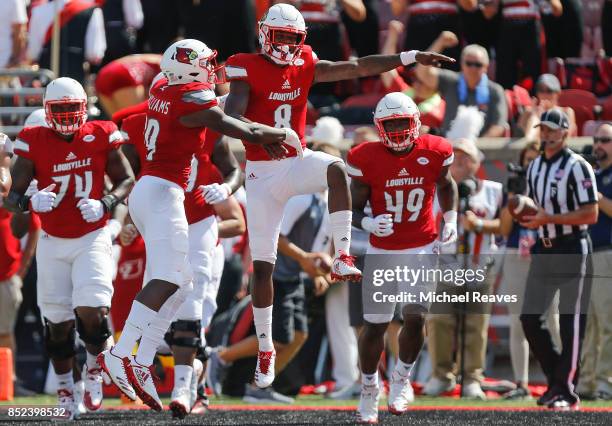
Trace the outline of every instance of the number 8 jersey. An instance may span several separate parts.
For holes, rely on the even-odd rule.
[[[304,44],[300,56],[291,65],[281,66],[274,63],[261,54],[237,54],[229,57],[225,65],[226,76],[228,81],[242,80],[248,83],[250,87],[248,107],[245,112],[244,117],[252,121],[278,128],[291,128],[297,133],[305,147],[305,131],[308,95],[313,82],[317,57],[310,46]],[[243,141],[246,151],[246,159],[252,161],[262,161],[271,159],[262,147],[248,142]],[[296,155],[295,148],[287,147],[289,153],[288,158]]]
[[[100,200],[104,194],[104,183],[108,154],[110,150],[116,149],[123,141],[121,134],[114,123],[109,121],[92,121],[84,124],[74,135],[71,141],[65,140],[52,130],[46,127],[25,128],[19,134],[15,143],[15,154],[34,162],[34,178],[38,180],[38,188],[42,189],[52,184],[57,184],[53,191],[57,194],[53,210],[47,213],[39,213],[42,229],[51,236],[62,238],[77,238],[105,226],[107,218],[93,223],[85,222],[77,206],[78,200],[87,198]]]
[[[353,178],[362,182],[370,187],[370,203],[374,217],[390,212],[394,221],[393,227],[394,233],[386,237],[380,237],[370,234],[370,242],[373,247],[388,250],[400,250],[424,246],[432,242],[437,236],[437,229],[433,211],[433,203],[436,190],[436,184],[444,167],[451,164],[453,160],[453,152],[451,144],[445,138],[429,135],[422,135],[414,142],[415,146],[408,154],[395,155],[380,142],[363,143],[349,151],[347,159],[347,172]]]

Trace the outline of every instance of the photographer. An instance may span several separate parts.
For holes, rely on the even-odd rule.
[[[596,223],[598,217],[597,186],[592,168],[584,158],[567,148],[569,120],[564,111],[553,109],[542,114],[540,122],[543,153],[530,164],[527,174],[529,194],[539,207],[537,214],[523,217],[523,226],[538,230],[538,238],[531,251],[533,259],[529,270],[521,317],[525,335],[548,380],[548,389],[538,400],[538,404],[554,409],[568,410],[577,408],[580,400],[574,390],[578,377],[578,363],[586,321],[586,315],[592,278],[591,240],[587,233],[588,225]],[[560,354],[555,350],[550,333],[543,325],[542,314],[548,309],[553,297],[559,291],[560,330],[562,346]]]
[[[502,286],[505,294],[517,295],[521,298],[524,293],[529,265],[531,261],[530,250],[537,238],[537,232],[523,227],[519,223],[514,222],[507,205],[501,212],[500,234],[506,239],[506,249],[504,254],[503,267],[504,272]],[[503,395],[507,399],[521,399],[531,397],[528,389],[529,357],[529,346],[524,334],[519,316],[520,310],[512,310],[510,314],[510,353],[513,372],[517,387]],[[540,144],[536,142],[529,142],[520,152],[518,165],[508,163],[508,171],[513,174],[508,178],[507,189],[508,199],[516,194],[525,194],[527,190],[527,184],[526,173],[529,163],[540,155]],[[555,340],[556,344],[560,346],[560,340],[558,326],[557,307],[552,305],[547,314],[547,326]]]
[[[597,160],[599,168],[596,172],[596,179],[600,213],[597,223],[591,226],[589,230],[593,243],[594,280],[584,343],[584,352],[582,357],[581,374],[578,390],[579,395],[584,398],[607,400],[612,400],[612,311],[610,307],[612,303],[612,295],[610,288],[612,273],[612,265],[610,261],[612,253],[612,123],[604,123],[597,130],[594,137],[593,152]]]
[[[445,253],[458,254],[464,252],[469,253],[469,268],[486,267],[488,256],[496,250],[493,235],[499,228],[500,223],[499,218],[503,196],[502,184],[495,182],[476,178],[483,156],[472,140],[460,139],[453,143],[455,160],[450,167],[451,173],[459,188],[460,204],[464,204],[464,210],[460,211],[458,234],[463,243],[448,246],[450,250],[444,250]],[[455,330],[460,328],[459,315],[445,312],[430,314],[427,322],[428,344],[433,370],[432,376],[424,388],[424,394],[435,396],[454,389],[458,373],[453,356]],[[463,387],[463,397],[486,399],[480,383],[483,379],[489,318],[487,304],[470,302],[464,309],[468,312],[465,316],[465,351]],[[485,281],[486,287],[482,292],[489,290],[492,274],[488,273]],[[455,348],[462,347],[459,337]]]

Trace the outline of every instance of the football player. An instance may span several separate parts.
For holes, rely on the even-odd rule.
[[[212,86],[215,82],[216,52],[198,40],[186,39],[173,44],[164,52],[160,65],[164,77],[154,82],[150,91],[144,135],[146,154],[140,177],[129,197],[129,215],[146,243],[146,264],[145,285],[136,297],[122,333],[116,345],[99,356],[100,363],[111,379],[127,397],[133,400],[138,396],[149,406],[158,411],[162,409],[150,369],[158,346],[180,306],[191,289],[191,268],[188,261],[189,244],[187,220],[183,203],[190,173],[191,159],[201,148],[203,137],[207,127],[229,136],[247,140],[254,144],[288,144],[300,148],[299,139],[291,129],[277,129],[255,123],[249,124],[225,115],[219,107]],[[138,338],[140,342],[135,358],[130,356]]]
[[[201,330],[210,324],[202,324],[203,305],[206,295],[217,296],[212,280],[213,258],[219,238],[225,238],[235,234],[224,232],[221,236],[215,216],[216,213],[223,217],[235,217],[236,208],[241,217],[242,213],[236,200],[228,197],[242,184],[242,176],[238,162],[230,150],[224,138],[219,139],[220,134],[209,130],[206,134],[202,149],[192,158],[191,171],[185,193],[184,207],[188,225],[189,251],[188,257],[193,273],[193,292],[188,295],[176,314],[176,320],[171,325],[168,341],[171,345],[175,363],[174,374],[175,384],[172,393],[170,407],[174,417],[183,418],[189,413],[196,400],[196,393],[199,376],[202,370],[201,362],[195,364],[195,358],[198,348],[202,347]],[[135,113],[121,120],[121,130],[128,135],[128,143],[122,147],[135,173],[140,173],[141,167],[145,164],[147,151],[143,133],[146,123],[146,109],[141,113]],[[137,108],[131,108],[129,112],[138,112]],[[226,172],[223,177],[219,170]],[[212,315],[213,311],[208,317],[208,323]]]
[[[353,225],[371,233],[367,255],[402,255],[401,263],[417,270],[424,264],[433,264],[425,257],[438,251],[438,245],[451,243],[457,239],[457,187],[448,169],[454,158],[451,144],[443,138],[426,134],[419,135],[420,122],[418,106],[407,95],[396,92],[388,94],[377,103],[374,118],[381,142],[362,143],[350,151],[347,158],[347,170],[351,178],[351,189],[353,208]],[[362,389],[357,420],[368,423],[377,423],[379,391],[377,369],[384,344],[384,334],[393,316],[395,303],[377,304],[376,309],[369,309],[364,294],[364,327],[359,339],[360,364],[362,371]],[[409,374],[423,344],[425,317],[428,307],[418,304],[405,304],[402,309],[404,324],[399,336],[399,358],[392,374],[388,399],[389,411],[394,414],[403,414],[414,397],[409,380]],[[433,212],[433,202],[435,193],[445,216],[441,240],[437,240],[437,230]],[[374,217],[366,216],[363,211],[368,201]],[[417,289],[423,289],[423,283],[416,283]]]
[[[332,278],[338,280],[359,279],[361,272],[354,266],[353,259],[349,254],[351,222],[351,202],[347,176],[342,160],[322,152],[306,151],[304,136],[308,95],[312,84],[350,79],[374,75],[417,62],[426,65],[436,65],[443,61],[454,62],[451,58],[435,53],[413,51],[392,55],[375,55],[349,61],[334,62],[319,60],[311,47],[305,44],[306,29],[303,17],[293,5],[277,4],[269,9],[259,23],[260,54],[237,54],[227,60],[225,70],[231,85],[226,105],[226,113],[247,122],[256,121],[279,128],[294,128],[303,144],[298,149],[288,148],[279,153],[276,146],[258,146],[243,140],[246,150],[246,190],[248,195],[247,220],[250,247],[254,263],[254,284],[252,290],[254,319],[259,345],[259,351],[255,377],[256,385],[263,388],[273,383],[275,355],[271,331],[273,294],[272,276],[276,255],[279,232],[285,204],[292,195],[316,193],[329,188],[329,208],[335,255],[332,270]],[[280,156],[285,158],[280,161],[269,161]]]
[[[27,127],[20,132],[15,143],[15,153],[18,157],[12,169],[13,187],[3,205],[14,211],[32,210],[40,215],[43,230],[36,251],[38,275],[38,302],[45,324],[45,347],[57,375],[59,404],[71,418],[78,415],[75,404],[72,370],[75,352],[75,330],[86,346],[87,360],[83,375],[85,385],[84,404],[89,411],[99,410],[102,400],[102,372],[95,358],[105,347],[110,331],[107,319],[112,295],[112,275],[111,238],[106,224],[111,210],[127,196],[135,180],[126,158],[117,149],[122,140],[121,134],[114,123],[106,121],[87,121],[87,97],[81,84],[70,78],[63,77],[52,81],[47,87],[44,98],[45,115],[48,126]],[[34,178],[41,188],[30,197],[25,195],[29,185]],[[113,184],[111,192],[104,196],[105,174]]]

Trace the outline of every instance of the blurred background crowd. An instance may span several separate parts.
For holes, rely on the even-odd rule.
[[[612,0],[284,0],[301,10],[308,28],[307,42],[321,59],[334,60],[415,49],[442,52],[458,61],[445,69],[414,66],[359,80],[315,85],[309,96],[308,138],[312,147],[341,157],[350,146],[379,138],[371,120],[374,106],[385,93],[400,91],[413,98],[421,111],[421,131],[473,142],[456,144],[454,176],[458,182],[471,176],[498,181],[496,205],[477,215],[491,222],[485,250],[505,256],[490,271],[491,286],[521,289],[527,273],[528,257],[524,249],[536,238],[513,223],[503,203],[509,193],[523,192],[521,171],[539,152],[538,118],[553,107],[563,108],[570,119],[570,135],[588,151],[595,135],[612,158],[612,109]],[[24,118],[42,104],[43,87],[55,74],[83,81],[89,96],[89,119],[109,119],[116,111],[145,101],[150,83],[159,71],[160,53],[178,37],[199,39],[218,51],[221,62],[234,53],[258,50],[256,22],[274,1],[264,0],[1,0],[0,5],[0,130],[12,137],[22,128]],[[359,374],[356,336],[363,321],[359,285],[330,282],[312,263],[328,254],[313,242],[300,266],[302,289],[283,296],[296,320],[285,318],[291,329],[278,349],[276,393],[266,397],[285,402],[299,392],[327,393],[330,398],[347,399],[359,395]],[[16,395],[54,391],[46,379],[49,362],[44,357],[41,321],[36,304],[35,248],[40,226],[35,216],[11,225],[10,214],[0,208],[0,347],[11,347],[16,354]],[[217,301],[218,309],[208,333],[210,370],[224,394],[243,396],[256,361],[250,343],[254,332],[248,287],[251,268],[246,235],[223,241],[225,264]],[[511,398],[529,396],[528,384],[544,377],[536,371],[529,372],[529,349],[517,318],[501,307],[490,316],[474,315],[467,323],[464,379],[473,384],[469,396],[483,398],[496,392]],[[612,399],[612,314],[605,302],[612,296],[604,290],[591,304],[579,391],[586,398]],[[415,380],[429,396],[456,392],[458,346],[456,317],[433,316],[428,323],[428,343],[415,371]],[[118,261],[111,315],[115,332],[119,334],[133,298],[142,283],[144,250],[118,238],[114,247]],[[290,237],[292,228],[310,210],[324,211],[325,198],[314,195],[292,207],[297,212],[284,222],[282,234]],[[600,208],[600,222],[592,228],[592,241],[603,250],[612,247],[610,206]],[[398,318],[388,329],[387,372],[397,355]],[[363,255],[367,244],[367,233],[354,230],[352,254]],[[507,138],[523,138],[524,148],[494,155],[509,143]],[[463,229],[471,231],[479,219],[469,210],[460,219]],[[58,12],[59,58],[53,58],[53,21]],[[164,377],[171,361],[162,357],[158,360],[159,374],[170,390],[172,380]],[[505,163],[519,163],[510,180],[506,183]],[[331,237],[325,220],[317,233]],[[550,329],[555,330],[555,312],[550,311]],[[600,189],[604,205],[612,195]],[[220,83],[217,94],[227,93],[227,87]]]

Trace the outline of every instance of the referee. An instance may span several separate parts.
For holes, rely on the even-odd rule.
[[[567,148],[569,121],[565,113],[558,109],[551,109],[543,114],[540,118],[542,154],[530,164],[527,174],[529,194],[540,207],[537,214],[526,218],[522,225],[531,229],[538,229],[538,239],[532,250],[532,263],[529,269],[521,319],[525,335],[547,378],[549,388],[538,400],[538,405],[545,405],[553,409],[569,410],[578,408],[579,399],[574,389],[578,379],[578,364],[584,333],[592,277],[592,246],[587,231],[588,225],[597,222],[598,215],[596,182],[592,168],[584,159]],[[543,314],[550,308],[552,298],[559,291],[559,323],[562,346],[560,353],[555,350],[549,331],[544,326]]]

